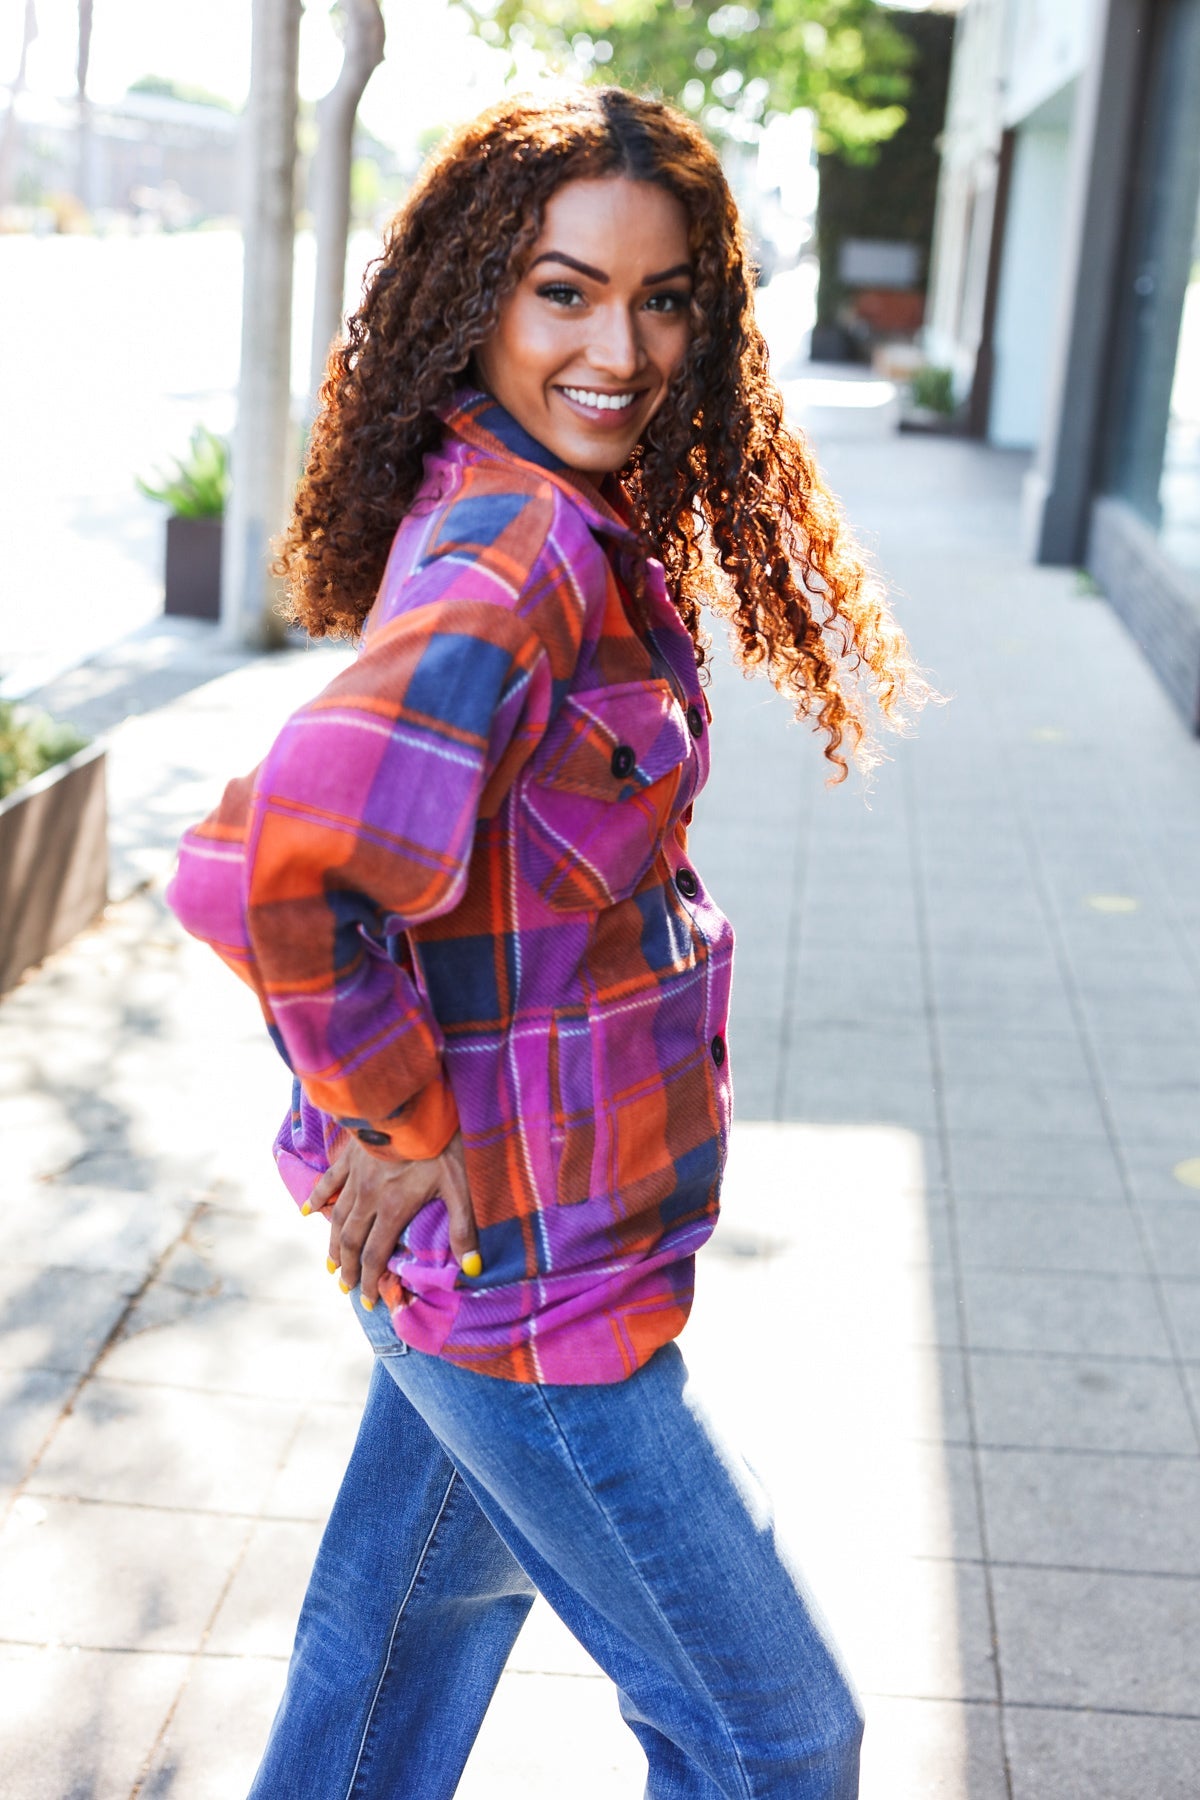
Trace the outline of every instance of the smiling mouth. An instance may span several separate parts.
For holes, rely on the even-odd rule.
[[[563,386],[560,391],[579,406],[586,407],[597,412],[624,412],[640,397],[638,392],[611,393],[570,386]]]

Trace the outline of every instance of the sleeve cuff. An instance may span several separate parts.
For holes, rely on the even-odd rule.
[[[430,1160],[440,1155],[459,1127],[457,1108],[450,1086],[444,1077],[429,1083],[394,1116],[372,1124],[342,1120],[343,1127],[374,1155],[384,1161],[407,1161]]]

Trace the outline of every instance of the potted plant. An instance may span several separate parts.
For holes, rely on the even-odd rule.
[[[220,615],[220,581],[223,518],[229,487],[229,453],[227,441],[200,424],[192,432],[187,457],[176,461],[174,474],[160,475],[155,483],[137,480],[141,493],[168,506],[164,612],[216,621]]]
[[[72,728],[0,700],[0,994],[13,985],[24,972],[89,924],[106,905],[108,858],[104,752]]]
[[[914,369],[908,380],[906,403],[902,408],[899,427],[902,431],[950,434],[959,429],[958,406],[955,396],[952,370],[947,368],[925,364]]]

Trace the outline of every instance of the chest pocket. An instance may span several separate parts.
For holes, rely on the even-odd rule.
[[[598,910],[630,896],[646,872],[665,837],[684,767],[692,747],[684,716],[667,681],[655,679],[569,694],[524,778],[522,842],[523,873],[550,905],[563,910]]]

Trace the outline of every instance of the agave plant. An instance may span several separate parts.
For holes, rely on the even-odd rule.
[[[88,740],[72,727],[52,720],[47,714],[25,711],[6,701],[0,701],[0,799],[86,746]]]
[[[222,517],[229,492],[229,447],[226,440],[202,425],[197,425],[191,435],[188,456],[183,459],[176,459],[174,475],[158,474],[157,485],[137,478],[138,489],[148,497],[166,504],[174,516],[195,519],[209,519]]]

